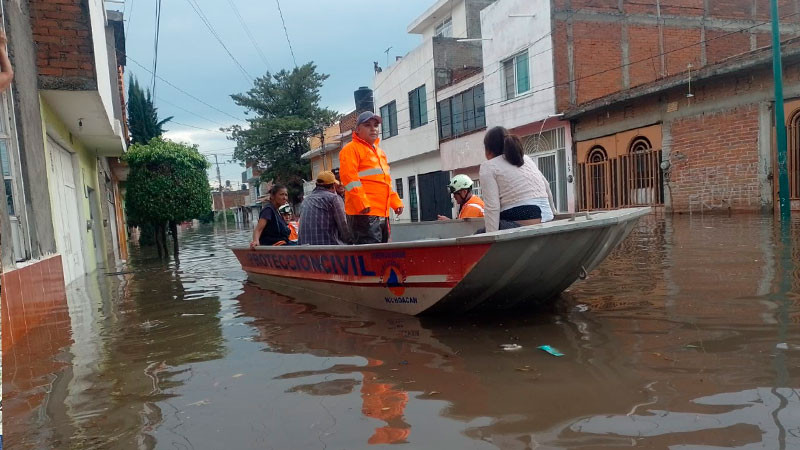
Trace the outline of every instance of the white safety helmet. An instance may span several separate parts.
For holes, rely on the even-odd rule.
[[[278,208],[279,213],[284,214],[292,214],[292,209],[289,203],[283,205]]]
[[[473,180],[469,176],[462,174],[458,174],[451,179],[449,185],[449,189],[451,194],[463,189],[471,189],[473,186]]]

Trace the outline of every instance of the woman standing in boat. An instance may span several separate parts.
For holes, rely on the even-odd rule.
[[[253,248],[259,245],[263,246],[276,245],[293,245],[289,238],[290,234],[290,230],[287,224],[279,212],[279,208],[288,203],[288,191],[286,187],[276,183],[269,191],[270,196],[269,201],[264,206],[262,210],[257,224],[253,232],[253,238],[249,248]]]
[[[486,232],[550,221],[553,217],[549,184],[534,162],[524,153],[519,137],[510,134],[504,127],[494,127],[487,132],[484,139],[486,161],[480,165],[480,178],[485,209]]]

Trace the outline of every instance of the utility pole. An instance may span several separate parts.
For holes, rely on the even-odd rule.
[[[788,225],[791,217],[789,194],[789,185],[787,163],[787,140],[785,120],[781,55],[779,21],[777,0],[771,0],[772,32],[773,66],[775,101],[775,119],[778,173],[779,191],[779,198],[781,222]]]
[[[227,214],[224,197],[223,187],[221,179],[220,169],[219,166],[218,157],[215,153],[215,158],[217,174],[218,178],[220,195],[221,199],[221,203],[224,221],[224,225],[227,236],[228,227],[227,226]]]

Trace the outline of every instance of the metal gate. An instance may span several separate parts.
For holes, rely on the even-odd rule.
[[[611,209],[638,206],[662,206],[664,201],[663,178],[660,168],[662,150],[642,151],[623,155],[616,158],[599,161],[592,161],[578,164],[578,178],[579,210]]]
[[[787,166],[789,174],[789,191],[791,200],[800,200],[800,111],[796,111],[790,118],[787,129],[787,141],[788,145],[787,158]]]

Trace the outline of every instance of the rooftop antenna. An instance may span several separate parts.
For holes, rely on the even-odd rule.
[[[386,53],[386,61],[387,68],[389,65],[389,51],[394,47],[390,46],[383,52]]]

